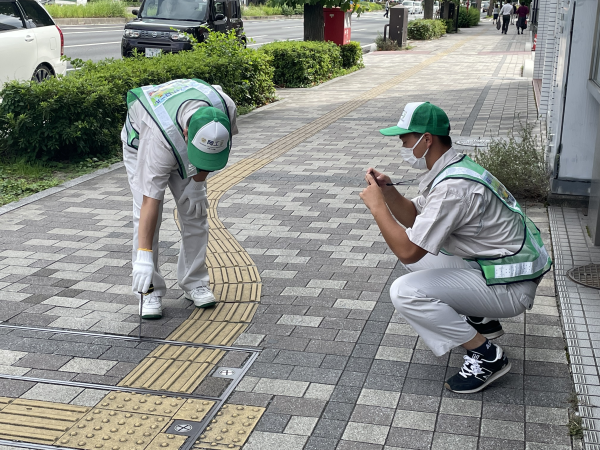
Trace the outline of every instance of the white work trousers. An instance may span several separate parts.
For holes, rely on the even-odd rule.
[[[392,285],[390,291],[391,299],[397,311],[414,329],[436,356],[441,356],[452,349],[469,341],[475,337],[476,332],[460,315],[478,317],[499,318],[514,317],[532,308],[537,286],[535,282],[525,281],[504,285],[487,286],[481,271],[476,263],[470,263],[456,256],[448,256],[441,253],[436,256],[428,254],[415,264],[405,265],[411,273],[398,278]]]
[[[209,286],[209,276],[206,264],[206,256],[209,233],[208,216],[198,218],[188,215],[189,201],[185,201],[182,206],[179,201],[184,189],[193,180],[190,178],[182,179],[175,169],[171,174],[168,181],[168,185],[177,205],[179,222],[181,227],[181,245],[178,259],[177,274],[178,284],[183,290],[188,292],[198,287]],[[133,175],[137,166],[137,151],[124,144],[123,149],[124,164],[127,170],[128,178],[133,198],[133,230],[132,263],[136,260],[138,247],[138,231],[141,207],[144,195],[135,190],[132,183]],[[158,218],[152,242],[154,269],[152,281],[156,294],[164,297],[167,289],[165,280],[159,269],[158,255],[160,226],[162,222],[163,202],[161,201],[159,208]]]

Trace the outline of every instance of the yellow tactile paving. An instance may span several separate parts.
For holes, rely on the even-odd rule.
[[[97,406],[97,408],[106,409],[116,411],[133,412],[143,414],[148,414],[168,416],[177,413],[181,407],[185,404],[185,400],[181,398],[177,398],[147,394],[116,392],[110,392]]]
[[[250,322],[258,306],[256,303],[219,303],[213,308],[197,308],[188,319],[193,320],[198,320],[216,322],[232,322],[236,323],[241,322]]]
[[[0,413],[0,438],[5,439],[47,444],[53,444],[68,430],[88,412],[90,408],[49,402],[16,399],[3,407]]]
[[[160,433],[144,450],[150,450],[179,449],[185,442],[187,438],[186,436],[182,436],[169,434]]]
[[[225,404],[214,418],[204,432],[196,442],[195,448],[232,448],[241,447],[248,438],[251,432],[264,412],[266,408],[252,407],[243,405]]]
[[[170,416],[163,416],[107,410],[96,407],[68,431],[61,436],[57,443],[61,445],[91,450],[99,449],[122,450],[145,450],[155,437],[163,430],[170,420]]]
[[[214,345],[226,346],[233,342],[246,328],[247,324],[238,323],[216,322],[208,322],[188,319],[181,324],[174,333],[167,338],[173,340]]]
[[[215,402],[211,401],[204,400],[188,399],[173,417],[173,420],[184,420],[201,421],[215,404]]]
[[[204,360],[191,361],[182,356],[181,360],[156,357],[147,357],[124,379],[118,384],[122,386],[143,388],[153,390],[174,392],[191,393],[195,390],[210,371],[214,368],[215,364],[212,360]],[[218,361],[222,355],[221,353],[215,360]]]

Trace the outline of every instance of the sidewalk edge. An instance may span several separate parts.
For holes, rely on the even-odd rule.
[[[39,192],[14,202],[12,202],[0,207],[0,215],[4,214],[34,202],[40,199],[44,198],[72,187],[105,174],[124,167],[124,162],[118,162],[106,168],[100,169],[94,172],[69,180],[62,184]]]

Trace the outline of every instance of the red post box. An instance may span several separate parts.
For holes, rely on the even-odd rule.
[[[351,13],[342,11],[340,8],[323,8],[325,22],[324,35],[325,41],[331,41],[339,45],[347,44],[351,38]]]

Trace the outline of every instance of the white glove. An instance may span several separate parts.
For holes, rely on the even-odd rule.
[[[182,195],[179,200],[179,202],[182,206],[187,199],[189,201],[189,205],[187,215],[199,218],[207,215],[208,211],[208,202],[206,190],[206,182],[197,182],[192,179],[185,188]]]
[[[136,261],[133,264],[133,275],[132,289],[134,293],[146,293],[148,290],[152,281],[152,277],[154,270],[153,255],[152,251],[138,249]]]

